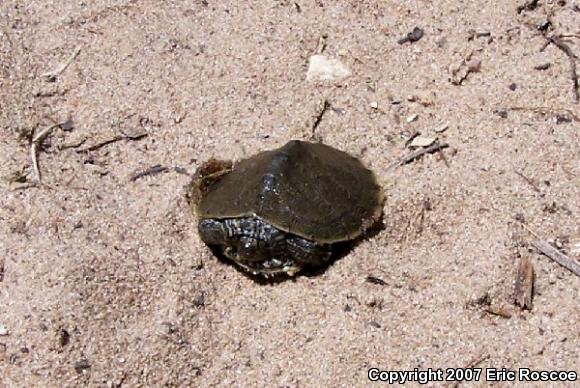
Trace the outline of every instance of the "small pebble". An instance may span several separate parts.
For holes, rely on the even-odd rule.
[[[407,123],[410,123],[416,121],[418,118],[418,114],[415,113],[411,115],[406,118]]]
[[[412,31],[408,33],[402,38],[398,40],[398,44],[403,44],[407,42],[411,43],[415,42],[419,40],[423,37],[424,32],[421,28],[417,27],[415,27]]]
[[[378,103],[375,101],[374,101],[370,103],[370,107],[374,109],[378,109]]]
[[[8,329],[4,326],[5,325],[0,324],[0,336],[7,336],[9,333]]]
[[[450,126],[446,123],[447,124],[443,124],[436,128],[434,130],[435,133],[442,133],[446,131],[448,128]]]
[[[436,138],[418,136],[413,139],[409,145],[409,147],[417,148],[422,147],[427,147],[433,144],[436,140]]]
[[[546,70],[551,67],[551,63],[547,62],[549,63],[545,63],[535,66],[534,69],[537,70]]]

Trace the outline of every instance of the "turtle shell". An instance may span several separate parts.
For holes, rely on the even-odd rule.
[[[283,231],[320,243],[332,243],[349,240],[359,236],[381,216],[383,193],[372,171],[366,169],[360,161],[344,152],[323,144],[294,140],[277,149],[262,152],[236,163],[233,170],[207,189],[198,206],[199,215],[203,218],[223,219],[255,216]]]

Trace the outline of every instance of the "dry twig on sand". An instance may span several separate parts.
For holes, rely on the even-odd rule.
[[[514,169],[514,172],[528,183],[533,189],[535,191],[539,193],[541,193],[541,191],[538,186],[534,183],[532,179],[529,178],[522,173],[517,170]]]
[[[532,242],[533,245],[543,254],[578,276],[580,276],[580,263],[576,260],[562,253],[548,243],[539,239]]]
[[[128,134],[118,135],[110,139],[102,141],[93,145],[77,150],[75,151],[78,153],[82,153],[96,150],[107,145],[123,140],[139,140],[149,135],[145,132],[135,134]]]
[[[135,173],[135,174],[131,176],[130,181],[133,182],[137,180],[147,176],[156,175],[163,172],[169,171],[169,168],[158,164],[151,167],[143,171]]]
[[[580,262],[564,254],[555,248],[547,242],[541,239],[538,234],[521,221],[519,221],[522,226],[536,238],[536,240],[532,241],[532,245],[537,249],[543,254],[551,259],[563,267],[567,269],[572,272],[578,276],[580,276]]]
[[[43,74],[41,76],[45,81],[50,82],[55,82],[58,76],[64,72],[70,65],[80,53],[81,49],[80,47],[77,47],[68,59],[68,60],[62,63],[54,69]]]
[[[430,146],[423,148],[421,148],[400,159],[400,160],[390,165],[386,170],[396,167],[404,165],[411,162],[425,154],[434,152],[448,147],[450,145],[447,143],[435,143]]]
[[[507,108],[514,111],[529,111],[540,114],[545,115],[552,115],[558,117],[566,115],[570,116],[569,120],[580,121],[580,117],[576,116],[571,110],[562,108],[558,108],[542,107],[543,106],[535,107],[525,107],[518,106],[514,107]]]
[[[316,130],[318,127],[323,117],[326,112],[330,107],[330,102],[329,104],[328,100],[324,99],[321,104],[318,105],[316,114],[313,115],[313,122],[311,126],[311,138],[314,139],[316,138]]]
[[[38,149],[41,147],[42,143],[55,128],[59,127],[65,123],[57,123],[49,126],[44,129],[34,136],[31,143],[31,148],[30,150],[32,163],[35,175],[38,183],[41,183],[41,174],[38,163]]]
[[[553,44],[563,52],[569,58],[570,66],[570,76],[572,81],[573,87],[573,94],[576,103],[580,101],[579,83],[576,65],[576,55],[572,51],[570,47],[562,40],[560,36],[553,35],[549,37],[545,36],[547,40],[547,44]]]

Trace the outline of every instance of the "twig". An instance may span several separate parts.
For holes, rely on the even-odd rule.
[[[422,148],[415,151],[404,157],[398,161],[389,166],[387,169],[404,165],[411,162],[425,154],[434,152],[441,149],[446,148],[450,145],[447,143],[435,143],[428,147]]]
[[[531,243],[540,251],[540,252],[554,261],[565,268],[572,272],[578,276],[580,276],[580,263],[576,260],[569,257],[553,247],[548,243],[544,241],[540,240],[536,240]]]
[[[57,123],[49,126],[44,129],[34,136],[31,143],[31,147],[30,151],[32,163],[35,175],[39,184],[41,181],[41,175],[38,163],[38,149],[41,147],[42,143],[46,138],[55,128],[59,127],[63,123]]]
[[[60,147],[60,149],[78,148],[79,147],[83,145],[86,141],[87,139],[85,138],[80,140],[75,143],[65,144]]]
[[[82,153],[96,150],[110,144],[123,140],[139,140],[149,135],[144,131],[143,133],[139,133],[135,135],[118,135],[112,138],[84,148],[75,151],[78,153]]]
[[[518,220],[523,227],[531,234],[537,239],[532,241],[532,245],[537,249],[543,254],[551,259],[560,265],[572,272],[578,276],[580,276],[580,264],[577,260],[573,259],[562,253],[540,238],[541,237],[523,222]]]
[[[54,69],[41,75],[44,80],[48,82],[55,82],[58,76],[63,73],[79,54],[82,48],[77,47],[73,52],[66,62],[61,64]]]
[[[551,37],[546,37],[548,44],[551,43],[553,44],[566,54],[565,55],[569,58],[570,66],[570,75],[573,85],[573,93],[575,101],[578,102],[580,101],[579,83],[578,76],[576,68],[576,57],[569,46],[558,36],[549,36]]]
[[[319,110],[314,117],[314,121],[311,128],[311,137],[314,138],[316,130],[320,123],[323,117],[326,112],[330,107],[330,103],[325,99],[322,104],[322,106]]]
[[[580,121],[580,117],[576,116],[571,110],[562,108],[553,108],[540,106],[538,107],[525,107],[517,106],[507,108],[514,111],[530,111],[535,113],[539,113],[545,115],[551,114],[556,116],[566,114],[570,116],[574,121]]]
[[[527,177],[522,173],[517,170],[514,169],[514,172],[528,183],[536,192],[541,193],[541,191],[537,185],[533,182],[533,180]]]
[[[158,164],[151,167],[141,172],[139,172],[130,177],[130,181],[133,182],[137,180],[146,176],[155,175],[164,172],[169,171],[169,168]]]
[[[439,154],[443,160],[447,168],[451,167],[450,166],[450,165],[445,154],[441,148],[438,151]]]

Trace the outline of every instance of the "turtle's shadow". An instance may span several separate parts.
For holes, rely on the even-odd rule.
[[[366,230],[364,234],[353,240],[339,243],[336,243],[333,247],[333,252],[329,261],[320,266],[310,268],[306,268],[298,274],[298,276],[315,277],[321,275],[337,261],[348,255],[359,245],[366,240],[373,238],[386,228],[383,220],[383,216],[382,212],[380,217],[373,225],[373,226]]]
[[[292,276],[282,273],[267,277],[261,274],[253,274],[230,259],[225,256],[217,247],[209,247],[214,255],[221,262],[225,264],[236,268],[240,273],[254,281],[260,285],[272,285],[282,283],[287,281],[291,281],[295,282],[301,275],[310,278],[320,276],[337,261],[343,258],[352,252],[359,244],[368,239],[373,238],[385,229],[383,218],[383,213],[380,217],[364,234],[353,240],[334,244],[332,248],[332,254],[329,260],[323,264],[313,267],[307,267],[302,270],[296,275]]]

